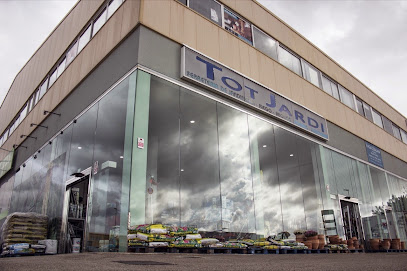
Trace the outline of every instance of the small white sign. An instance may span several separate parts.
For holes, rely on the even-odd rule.
[[[94,164],[93,169],[93,173],[95,176],[98,172],[98,161],[95,161]]]
[[[137,147],[140,149],[144,149],[144,139],[142,138],[137,138]]]

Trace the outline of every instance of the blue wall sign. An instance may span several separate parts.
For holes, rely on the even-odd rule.
[[[184,46],[181,52],[181,77],[192,82],[197,83],[239,101],[244,104],[249,105],[266,113],[326,140],[329,139],[326,120],[322,117],[314,113],[300,105],[257,83],[193,50]]]
[[[384,168],[383,162],[381,154],[381,149],[367,142],[365,142],[368,161],[369,162],[373,164],[382,168]]]

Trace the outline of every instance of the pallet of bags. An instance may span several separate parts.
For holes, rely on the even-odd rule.
[[[175,238],[169,234],[167,227],[161,224],[142,224],[144,225],[131,226],[128,230],[127,241],[128,239],[128,247],[168,247],[169,243],[175,240]]]
[[[5,246],[22,243],[35,244],[40,240],[46,239],[47,235],[47,230],[48,220],[47,216],[32,212],[26,213],[15,212],[7,216],[7,217],[1,228],[1,234],[2,238],[1,243]]]

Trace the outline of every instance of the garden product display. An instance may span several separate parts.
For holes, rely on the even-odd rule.
[[[185,240],[186,239],[192,239],[190,240],[194,239],[192,240],[198,239],[202,239],[202,236],[199,234],[186,234]]]
[[[45,240],[40,240],[39,239],[38,244],[45,245],[46,247],[45,253],[48,254],[57,254],[58,241],[57,240],[47,239]]]
[[[2,240],[0,240],[3,245],[3,247],[12,244],[22,243],[37,244],[39,240],[46,239],[47,235],[47,226],[48,220],[47,216],[35,213],[22,213],[16,212],[7,216],[5,221],[2,226],[1,231]]]
[[[201,245],[200,241],[194,240],[176,240],[169,244],[169,247],[184,248],[197,248],[201,247]]]
[[[219,240],[214,238],[204,238],[202,239],[201,240],[201,245],[204,246],[208,246],[210,245],[219,243]]]

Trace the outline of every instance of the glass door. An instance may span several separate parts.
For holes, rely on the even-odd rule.
[[[355,237],[359,240],[363,240],[363,232],[361,224],[361,220],[360,216],[358,203],[352,202],[353,201],[340,200],[340,204],[342,212],[342,215],[344,231],[347,241]]]

